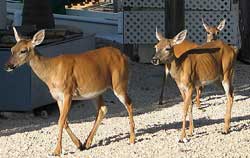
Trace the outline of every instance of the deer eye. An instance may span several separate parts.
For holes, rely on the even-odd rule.
[[[171,51],[172,48],[167,48],[164,50],[168,51]]]
[[[23,50],[19,53],[23,54],[27,53],[27,50]]]

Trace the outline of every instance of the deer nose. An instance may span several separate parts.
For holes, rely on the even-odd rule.
[[[7,63],[9,64],[5,64],[4,69],[5,71],[9,72],[15,69],[17,67],[13,64]]]
[[[154,57],[153,59],[152,57],[151,63],[154,65],[159,65],[160,61],[158,58]]]

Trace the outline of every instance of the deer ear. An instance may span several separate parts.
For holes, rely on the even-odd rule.
[[[209,31],[209,27],[207,23],[205,22],[203,18],[202,17],[202,22],[203,26],[208,33]]]
[[[34,47],[42,43],[45,37],[45,30],[40,30],[40,31],[36,33],[33,37],[32,42],[33,47]]]
[[[17,32],[16,28],[14,27],[13,26],[14,35],[17,43],[18,42],[21,40],[21,39]]]
[[[221,31],[222,31],[225,26],[226,20],[225,18],[224,21],[223,19],[217,27],[218,30]]]
[[[160,41],[165,38],[164,37],[160,32],[158,32],[157,26],[156,29],[156,39],[157,37],[158,41]]]
[[[173,38],[173,45],[176,45],[182,43],[185,39],[187,34],[187,30],[184,30],[182,31]]]

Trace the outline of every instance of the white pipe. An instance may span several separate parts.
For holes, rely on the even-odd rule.
[[[0,0],[0,29],[6,29],[7,21],[6,16],[7,18],[6,7],[6,1],[4,0]]]

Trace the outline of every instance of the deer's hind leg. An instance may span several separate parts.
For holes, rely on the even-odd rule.
[[[197,108],[201,108],[200,97],[201,97],[202,87],[200,86],[201,87],[196,87],[196,104]]]
[[[123,105],[125,106],[129,116],[130,132],[130,144],[134,144],[135,142],[135,125],[133,117],[133,106],[131,100],[128,95],[127,92],[127,81],[123,82],[115,83],[113,83],[113,87],[114,93]]]
[[[130,132],[130,144],[134,144],[135,142],[135,125],[133,117],[133,106],[130,98],[129,97],[127,92],[128,88],[128,71],[127,64],[125,64],[125,69],[120,71],[115,71],[112,75],[112,88],[116,96],[124,106],[125,106],[129,116]]]
[[[98,108],[97,106],[98,109],[97,114],[94,125],[89,135],[84,144],[84,148],[86,149],[90,148],[91,144],[92,144],[93,138],[101,122],[104,118],[107,112],[107,108],[104,103],[102,95],[101,97],[100,95],[97,99],[97,104]]]
[[[133,117],[133,106],[131,101],[127,94],[119,93],[115,92],[115,94],[124,105],[125,106],[129,116],[130,132],[130,144],[134,144],[135,142],[135,135],[134,128],[135,130],[135,125]]]
[[[188,111],[190,112],[189,116],[190,121],[190,125],[189,129],[193,131],[193,119],[191,111],[192,112],[191,106],[192,102],[192,92],[193,88],[191,87],[186,90],[184,91],[186,92],[181,92],[181,94],[185,94],[184,95],[183,99],[184,97],[183,113],[182,127],[181,132],[181,136],[179,142],[182,143],[186,142],[187,141],[186,136],[186,119]],[[192,135],[192,132],[191,133]]]
[[[232,83],[233,73],[234,72],[230,71],[224,75],[224,80],[222,82],[223,87],[226,95],[227,97],[226,110],[225,119],[224,117],[225,125],[224,129],[223,134],[225,134],[229,133],[230,128],[231,114],[233,102],[233,87]]]

